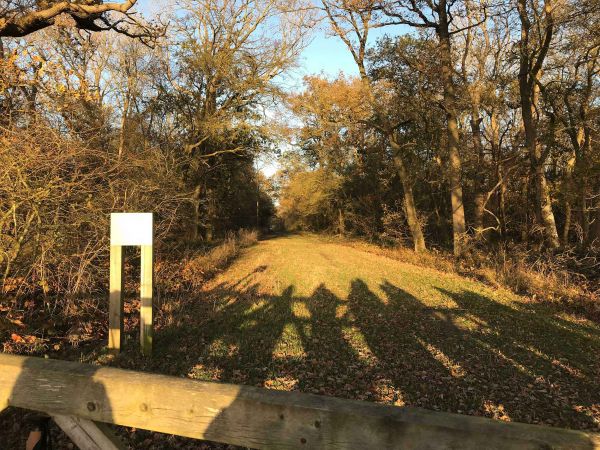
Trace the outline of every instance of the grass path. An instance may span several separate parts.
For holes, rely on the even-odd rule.
[[[198,302],[184,304],[172,313],[171,323],[159,331],[156,338],[157,355],[150,369],[189,377],[308,392],[510,420],[600,431],[600,327],[538,303],[453,275],[410,265],[315,236],[292,236],[266,240],[245,251],[240,258],[203,288]]]

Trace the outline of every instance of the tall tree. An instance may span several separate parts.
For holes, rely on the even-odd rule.
[[[261,119],[260,109],[282,94],[274,79],[295,65],[296,61],[306,42],[306,35],[311,17],[301,0],[290,2],[278,0],[185,0],[183,13],[176,20],[177,36],[173,45],[177,61],[175,65],[168,57],[165,61],[165,95],[174,108],[175,120],[185,142],[184,149],[193,162],[188,169],[189,180],[194,185],[195,235],[209,237],[212,233],[212,223],[217,216],[214,183],[219,183],[219,171],[226,162],[234,164],[235,158],[243,158],[259,149],[265,141],[265,121]]]
[[[376,15],[375,0],[364,0],[353,2],[349,2],[345,0],[322,0],[323,8],[328,18],[333,31],[344,43],[350,52],[358,68],[361,79],[365,86],[374,114],[372,122],[386,137],[393,154],[393,161],[403,188],[405,216],[409,226],[415,251],[421,252],[426,250],[426,244],[414,197],[413,188],[414,182],[407,166],[407,153],[410,149],[400,141],[401,125],[406,121],[406,117],[390,116],[378,103],[376,89],[368,75],[365,62],[370,29],[381,26]]]
[[[545,0],[540,4],[526,0],[517,0],[517,8],[521,26],[519,46],[519,89],[522,117],[525,136],[525,144],[529,155],[535,192],[535,212],[538,223],[543,226],[546,243],[551,248],[558,248],[560,244],[554,213],[552,209],[552,200],[545,172],[545,166],[550,147],[543,148],[539,138],[539,119],[538,109],[541,73],[555,32],[555,9],[552,0]]]
[[[456,256],[462,253],[466,229],[466,225],[463,198],[462,177],[462,161],[460,151],[459,114],[457,99],[457,86],[454,78],[455,64],[452,49],[452,36],[463,29],[452,29],[454,19],[459,13],[460,2],[443,0],[437,2],[409,0],[382,1],[378,5],[390,19],[388,23],[394,25],[407,25],[418,28],[433,30],[437,37],[440,75],[443,85],[443,107],[446,115],[447,145],[447,156],[448,160],[447,169],[450,187],[454,244],[454,252]]]

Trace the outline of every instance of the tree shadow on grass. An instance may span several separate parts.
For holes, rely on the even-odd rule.
[[[198,379],[322,394],[345,398],[366,400],[531,423],[543,423],[579,429],[595,429],[593,408],[598,406],[597,381],[598,341],[589,335],[595,330],[582,330],[549,315],[508,306],[475,292],[437,289],[448,301],[432,307],[388,281],[380,285],[383,296],[376,295],[360,278],[352,281],[348,298],[339,298],[322,284],[308,296],[298,296],[293,285],[283,288],[280,295],[267,294],[251,275],[266,270],[262,265],[234,283],[221,284],[203,293],[203,300],[185,304],[175,311],[173,324],[162,328],[155,336],[155,356],[150,362],[149,370]]]
[[[387,371],[393,375],[392,379],[403,394],[405,404],[531,423],[544,423],[566,427],[596,429],[592,411],[600,400],[597,388],[597,363],[598,347],[594,352],[594,343],[578,333],[550,323],[545,316],[538,316],[511,308],[480,294],[465,290],[458,293],[437,289],[455,302],[455,306],[428,307],[412,295],[388,282],[380,285],[387,298],[387,304],[381,308],[385,321],[369,319],[368,312],[373,309],[376,297],[361,280],[354,280],[349,298],[359,326],[374,353],[385,362]],[[371,306],[365,306],[364,299],[370,299]],[[393,358],[393,346],[399,355]]]
[[[293,285],[285,286],[279,295],[267,294],[252,276],[265,270],[266,266],[260,266],[234,283],[218,285],[203,294],[204,299],[182,303],[173,310],[173,321],[159,330],[155,337],[155,353],[144,368],[152,371],[205,380],[299,391],[453,412],[576,428],[593,428],[598,406],[598,341],[593,329],[587,330],[547,314],[502,304],[482,294],[467,290],[454,292],[437,288],[447,301],[431,308],[418,298],[387,281],[379,286],[383,295],[376,295],[362,279],[353,279],[347,299],[338,297],[322,283],[308,296],[297,295]],[[139,369],[125,354],[116,365]],[[214,430],[218,430],[227,415],[225,410],[221,419],[216,418]],[[147,434],[138,432],[137,443],[142,442]]]
[[[495,371],[491,373],[497,381],[504,372],[508,376],[512,375],[512,384],[519,393],[512,400],[504,401],[508,409],[513,411],[513,419],[519,421],[532,421],[536,419],[567,427],[599,429],[592,415],[594,411],[597,415],[600,409],[600,366],[598,357],[600,353],[600,341],[597,333],[595,339],[589,334],[581,333],[577,326],[539,311],[532,312],[522,308],[514,308],[497,302],[483,295],[465,289],[457,293],[438,289],[456,302],[457,306],[484,323],[486,327],[470,330],[469,339],[478,342],[494,356]]]

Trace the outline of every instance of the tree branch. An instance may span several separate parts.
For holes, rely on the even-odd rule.
[[[129,0],[122,2],[95,3],[85,0],[76,3],[70,0],[58,2],[51,6],[38,10],[27,8],[24,12],[16,12],[0,18],[0,37],[22,37],[55,24],[60,17],[65,15],[69,17],[77,28],[90,31],[100,31],[111,29],[121,33],[135,37],[149,37],[151,30],[147,27],[141,26],[132,16],[129,12],[137,2],[137,0]],[[122,19],[113,22],[103,14],[110,12],[124,14],[129,20]],[[139,26],[142,31],[138,33],[119,26],[124,23],[133,26]],[[99,25],[95,20],[100,20],[103,25]]]

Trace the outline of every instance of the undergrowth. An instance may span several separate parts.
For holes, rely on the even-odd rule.
[[[519,295],[529,296],[534,300],[559,304],[568,308],[570,312],[582,314],[596,321],[600,321],[600,279],[594,274],[600,262],[594,255],[580,256],[571,251],[557,253],[535,251],[527,249],[523,246],[499,247],[492,251],[485,251],[472,247],[460,258],[456,258],[448,253],[435,249],[422,253],[417,253],[411,249],[403,246],[385,247],[351,239],[343,239],[348,245],[417,266],[431,268],[476,279],[497,288],[505,288]]]
[[[193,287],[198,287],[207,279],[212,277],[220,270],[225,267],[234,259],[238,256],[241,250],[254,244],[258,241],[258,235],[257,231],[252,231],[242,230],[238,232],[229,234],[219,246],[215,247],[206,253],[197,255],[185,261],[181,274],[183,280]]]
[[[66,350],[78,352],[81,346],[90,345],[94,346],[105,339],[108,310],[108,292],[78,296],[36,295],[0,298],[0,340],[4,352],[25,354],[60,353]],[[160,313],[179,298],[194,296],[198,287],[232,262],[242,249],[258,242],[258,232],[241,230],[236,233],[231,233],[218,243],[211,245],[192,245],[167,252],[157,248],[155,267],[155,304],[160,322]],[[125,290],[125,329],[133,330],[138,326],[139,292],[139,256],[136,251],[127,253],[125,268],[126,281]]]

